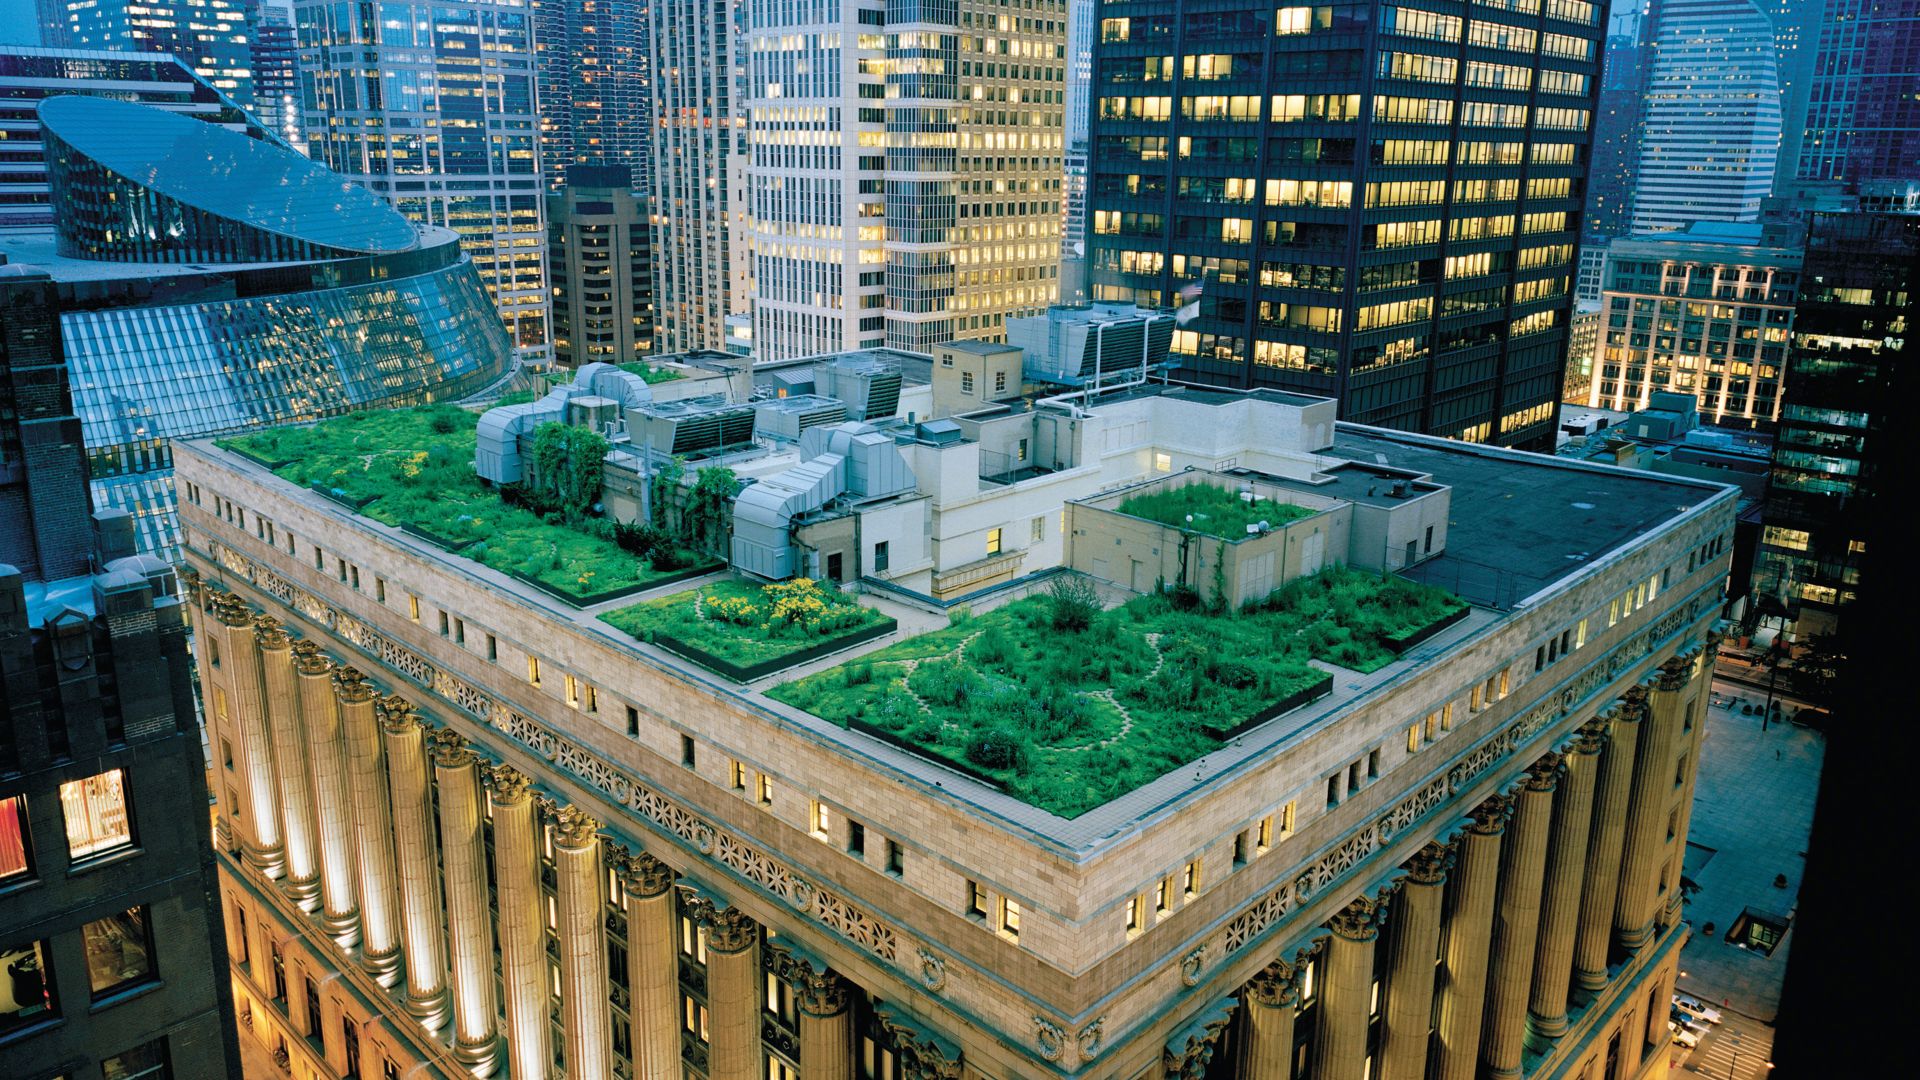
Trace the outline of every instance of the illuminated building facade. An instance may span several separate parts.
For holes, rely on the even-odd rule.
[[[568,167],[579,163],[627,167],[638,192],[647,191],[651,166],[649,140],[652,123],[648,0],[533,0],[537,59],[541,168],[549,191],[557,191],[566,181]]]
[[[62,48],[171,54],[239,105],[250,109],[255,103],[252,69],[252,40],[258,8],[254,0],[37,0],[43,43]]]

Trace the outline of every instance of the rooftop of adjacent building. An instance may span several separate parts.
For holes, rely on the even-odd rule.
[[[1804,240],[1804,225],[1795,221],[1778,219],[1755,222],[1698,221],[1671,232],[1643,233],[1613,239],[1607,249],[1610,262],[1625,258],[1664,259],[1707,262],[1721,261],[1772,266],[1799,266]]]

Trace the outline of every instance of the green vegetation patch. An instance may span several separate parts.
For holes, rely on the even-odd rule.
[[[595,517],[573,522],[506,503],[473,472],[477,415],[452,405],[432,405],[409,409],[348,414],[305,427],[285,427],[216,441],[216,445],[263,462],[280,462],[275,475],[359,507],[363,516],[413,532],[501,572],[520,575],[578,603],[682,575],[688,567],[715,565],[705,557],[687,551],[667,569],[621,548],[615,541],[613,523]]]
[[[863,632],[892,623],[891,619],[805,578],[761,586],[739,581],[725,581],[603,614],[602,620],[642,641],[660,638],[668,649],[708,654],[738,669],[754,669],[781,661],[859,638]]]
[[[1249,526],[1265,521],[1275,528],[1314,514],[1314,510],[1265,498],[1243,501],[1237,492],[1204,483],[1195,483],[1182,487],[1129,497],[1118,506],[1118,512],[1149,519],[1174,528],[1190,528],[1197,532],[1230,540],[1245,539]]]
[[[634,361],[614,365],[619,369],[628,373],[638,375],[649,385],[653,385],[678,380],[685,377],[683,373],[669,368],[657,367],[643,361]],[[547,374],[550,384],[556,386],[571,383],[577,374],[574,369],[558,369]]]
[[[1330,676],[1307,663],[1313,659],[1371,671],[1394,658],[1382,640],[1433,612],[1446,619],[1465,604],[1436,588],[1341,569],[1303,580],[1263,604],[1237,612],[1213,612],[1189,593],[1140,596],[1113,610],[1100,610],[1086,582],[1074,579],[1042,597],[1030,597],[973,618],[960,614],[949,627],[901,642],[832,669],[773,687],[768,696],[845,727],[861,727],[983,778],[1031,805],[1070,819],[1116,798],[1216,749],[1249,722],[1276,715],[1327,691]]]

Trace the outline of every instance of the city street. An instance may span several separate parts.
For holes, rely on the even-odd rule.
[[[1721,1010],[1724,1018],[1691,1053],[1675,1047],[1676,1062],[1700,1076],[1744,1080],[1765,1075],[1785,970],[1824,749],[1822,734],[1777,721],[1762,732],[1760,716],[1740,714],[1742,699],[1758,707],[1765,695],[1739,683],[1715,680],[1715,703],[1708,712],[1685,865],[1685,877],[1697,886],[1685,910],[1695,932],[1683,952],[1678,988]],[[1740,937],[1745,946],[1726,940],[1743,918],[1784,927],[1770,953],[1763,946],[1768,931]],[[1786,710],[1796,710],[1802,703],[1788,700]]]

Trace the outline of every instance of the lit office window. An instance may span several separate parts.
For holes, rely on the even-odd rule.
[[[71,858],[77,860],[133,846],[131,822],[125,790],[124,770],[115,769],[81,780],[61,784],[61,797]]]

